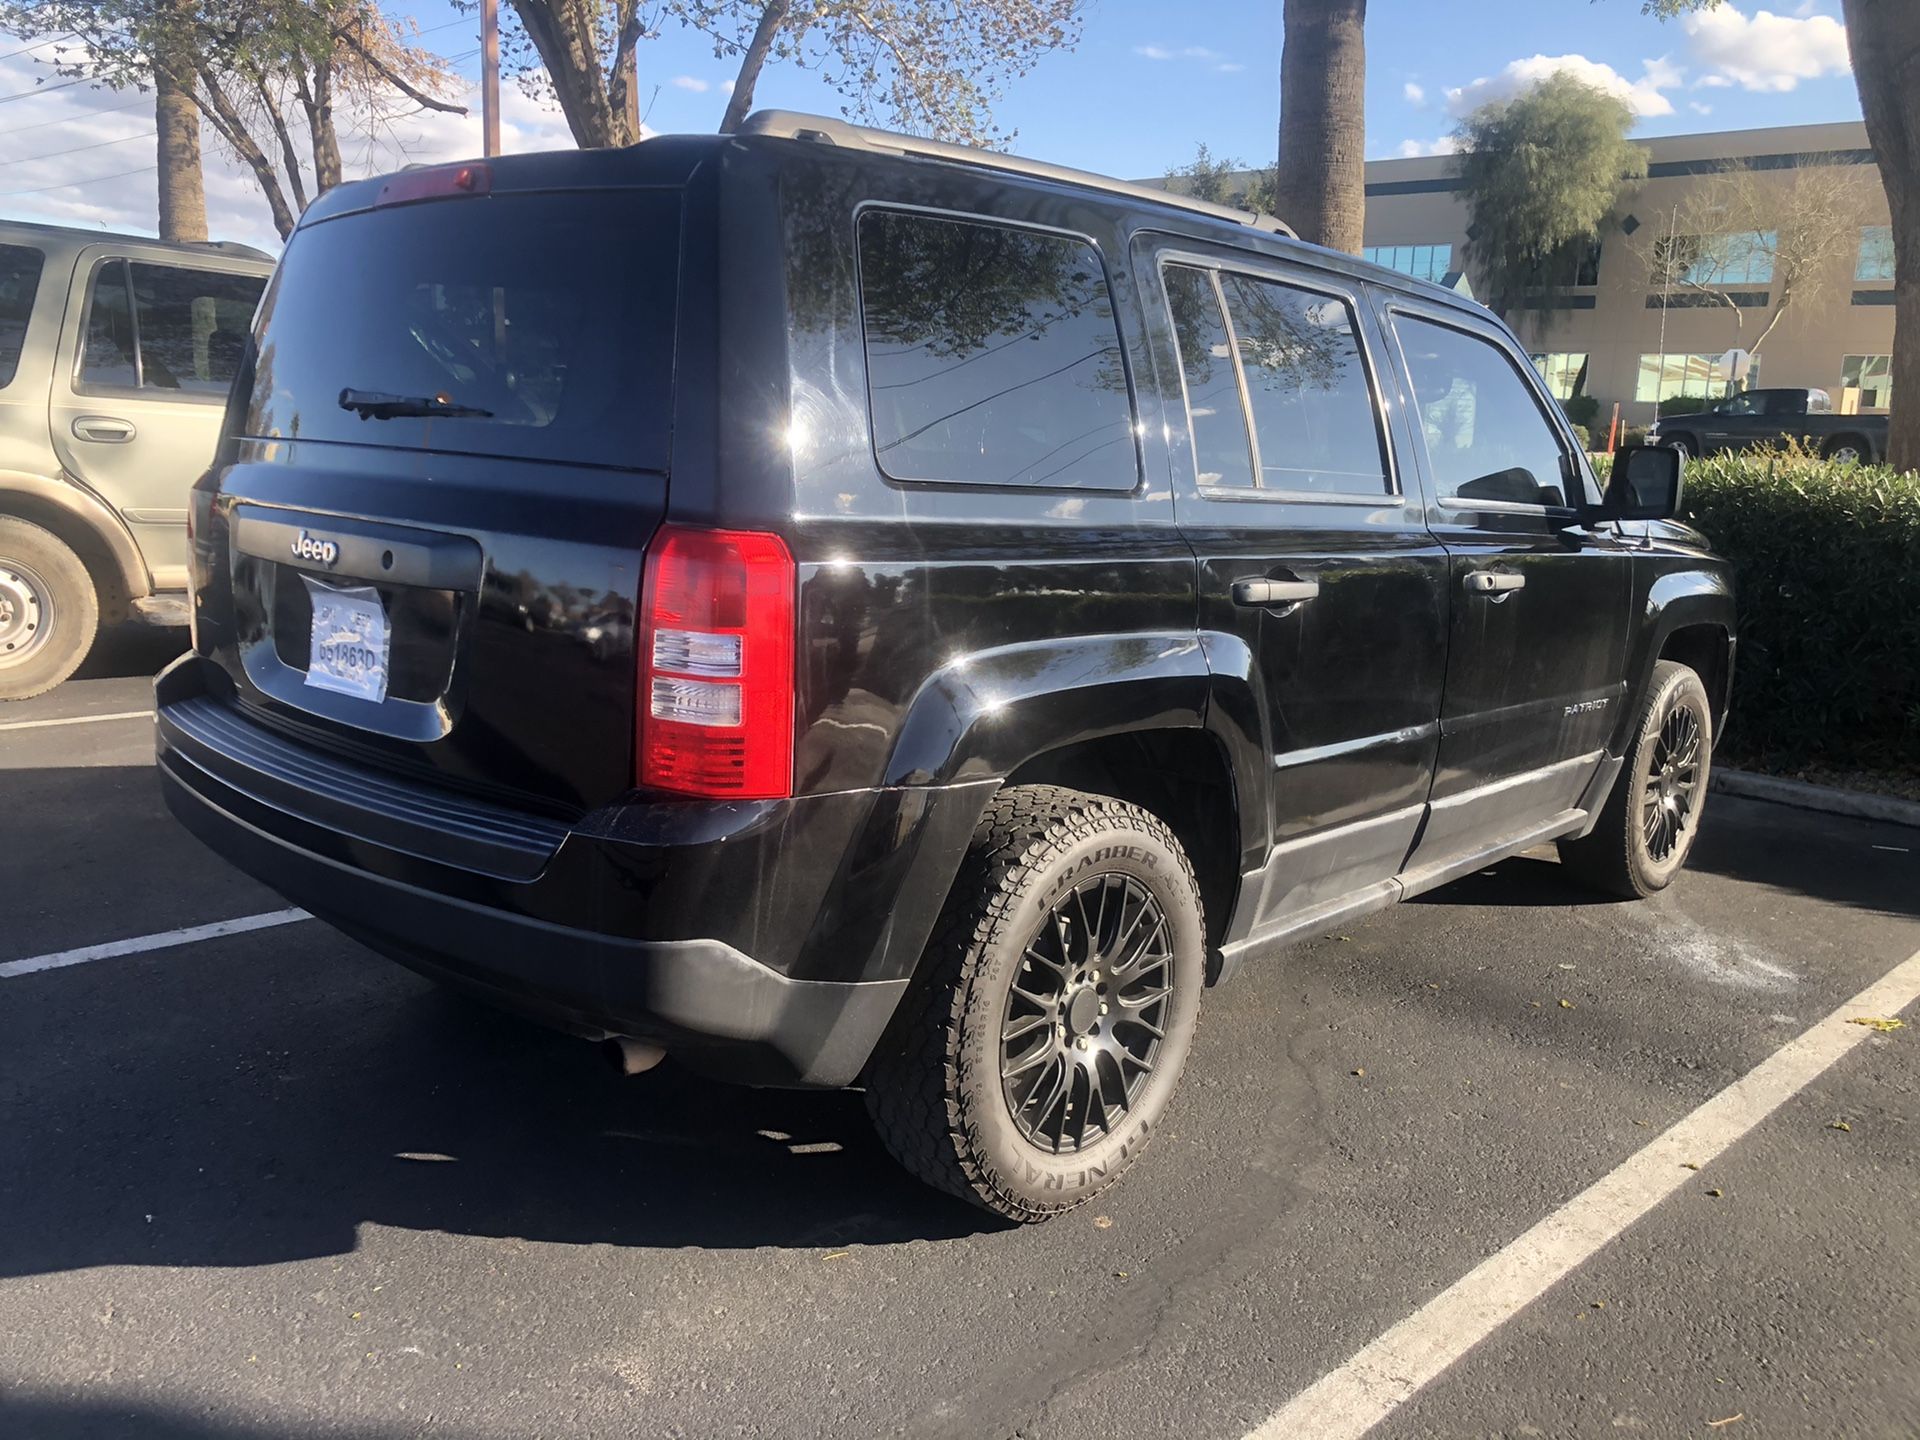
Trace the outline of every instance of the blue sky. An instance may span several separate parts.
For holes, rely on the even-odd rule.
[[[1637,134],[1652,135],[1859,118],[1836,0],[1778,0],[1779,10],[1731,0],[1710,15],[1664,24],[1640,14],[1639,0],[1373,0],[1368,19],[1368,155],[1382,157],[1444,148],[1461,112],[1557,69],[1568,69],[1626,95],[1641,117]],[[1080,46],[1051,56],[1010,86],[997,115],[1024,154],[1129,177],[1153,175],[1190,159],[1201,140],[1217,155],[1266,164],[1275,154],[1282,0],[1187,0],[1090,0]],[[152,232],[155,212],[151,107],[139,97],[78,86],[50,91],[45,48],[24,53],[14,41],[0,45],[0,215]],[[647,120],[654,131],[712,130],[723,112],[734,69],[700,34],[671,29],[639,52],[644,94],[659,87]],[[473,116],[415,116],[345,141],[349,170],[358,174],[478,153],[477,98]],[[209,212],[215,235],[273,245],[264,203],[243,170],[218,152],[208,135]],[[443,0],[403,0],[430,44],[477,77],[477,17],[463,17]],[[758,104],[837,114],[842,101],[815,73],[778,65],[761,78]],[[506,149],[539,149],[569,143],[563,122],[508,82]]]
[[[1608,67],[1646,112],[1639,133],[1657,134],[1859,118],[1858,96],[1845,69],[1837,2],[1782,6],[1780,12],[1730,4],[1704,22],[1663,22],[1641,15],[1638,0],[1494,0],[1445,3],[1375,0],[1368,19],[1368,155],[1391,156],[1407,145],[1430,147],[1453,129],[1457,109],[1496,87],[1514,63],[1571,56]],[[1077,50],[1052,56],[1010,88],[999,116],[1019,133],[1017,149],[1045,158],[1124,175],[1152,174],[1189,158],[1203,139],[1218,154],[1271,161],[1277,127],[1282,0],[1225,0],[1171,5],[1162,0],[1093,0]],[[643,85],[661,87],[648,121],[660,130],[713,129],[726,102],[721,87],[735,72],[699,35],[670,31],[642,50]],[[769,71],[757,91],[756,103],[837,113],[840,99],[814,75],[787,66]],[[422,24],[452,13],[421,3]],[[684,87],[687,81],[711,85],[704,94]]]

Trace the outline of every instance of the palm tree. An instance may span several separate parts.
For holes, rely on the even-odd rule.
[[[1285,0],[1277,193],[1280,215],[1305,239],[1355,254],[1361,249],[1364,217],[1364,28],[1366,0]]]

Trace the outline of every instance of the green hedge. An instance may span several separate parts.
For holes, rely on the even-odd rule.
[[[1816,765],[1920,772],[1920,473],[1897,474],[1885,468],[1837,466],[1799,456],[1720,456],[1688,464],[1684,507],[1690,520],[1735,567],[1740,631],[1732,719],[1725,736],[1729,759],[1775,766]]]

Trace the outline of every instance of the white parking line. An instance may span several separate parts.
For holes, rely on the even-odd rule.
[[[1246,1440],[1280,1440],[1307,1435],[1319,1440],[1357,1440],[1539,1296],[1681,1187],[1699,1182],[1693,1170],[1721,1154],[1876,1030],[1851,1020],[1892,1016],[1920,997],[1920,951],[1696,1109],[1636,1154],[1293,1399],[1252,1432]]]
[[[134,719],[150,719],[154,713],[151,709],[139,711],[33,720],[0,722],[0,731],[23,730]]]
[[[0,980],[94,961],[196,943],[204,940],[289,924],[311,918],[304,910],[286,909],[43,955],[0,964]]]

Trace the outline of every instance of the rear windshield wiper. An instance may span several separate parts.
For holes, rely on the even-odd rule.
[[[362,420],[417,417],[492,418],[493,411],[459,404],[444,394],[432,396],[410,396],[344,387],[337,398],[340,408],[357,413]]]

